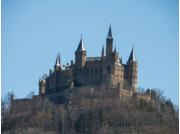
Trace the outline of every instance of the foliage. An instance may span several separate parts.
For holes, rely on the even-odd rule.
[[[74,134],[108,134],[131,133],[146,133],[161,134],[178,133],[178,118],[172,102],[168,99],[163,98],[162,94],[157,94],[154,103],[149,103],[141,99],[137,101],[133,99],[129,99],[123,102],[119,99],[118,93],[119,89],[114,89],[109,87],[105,85],[101,85],[96,87],[91,86],[81,87],[76,87],[70,92],[68,100],[62,104],[63,103],[55,103],[58,101],[58,97],[52,101],[52,99],[48,99],[48,96],[45,97],[35,96],[31,99],[26,100],[19,102],[15,100],[12,107],[11,106],[11,111],[6,120],[3,121],[2,128],[2,134],[8,134],[12,133],[25,134],[35,133],[42,134],[40,133],[51,134],[63,134],[67,133]],[[49,97],[53,99],[53,96]]]

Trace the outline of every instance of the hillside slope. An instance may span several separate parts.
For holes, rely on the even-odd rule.
[[[43,134],[118,134],[122,133],[140,134],[138,133],[147,134],[178,134],[179,125],[178,124],[179,121],[175,111],[172,103],[168,100],[156,98],[156,100],[159,100],[158,103],[148,103],[143,100],[138,100],[130,99],[120,100],[117,89],[112,89],[105,86],[100,86],[96,87],[83,87],[75,88],[71,91],[69,88],[70,95],[67,102],[63,103],[59,103],[57,95],[53,97],[34,97],[33,99],[29,99],[28,103],[19,104],[23,106],[14,107],[3,119],[2,124],[2,134],[30,134],[34,133]]]

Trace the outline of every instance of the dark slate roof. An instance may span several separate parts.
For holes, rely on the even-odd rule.
[[[55,65],[58,66],[60,66],[60,54],[58,52]]]
[[[134,54],[134,50],[133,48],[129,57],[128,62],[133,61],[133,62],[136,61],[135,52]]]
[[[82,38],[82,36],[80,42],[76,51],[85,51],[84,44]]]
[[[108,37],[112,38],[112,36],[111,25],[109,26]]]

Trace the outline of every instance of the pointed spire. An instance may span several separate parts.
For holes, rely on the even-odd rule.
[[[132,48],[131,54],[130,54],[128,62],[132,62],[130,61],[135,62],[136,60],[135,53],[134,52],[134,48]]]
[[[104,45],[102,48],[102,52],[104,53]]]
[[[84,44],[82,38],[82,34],[81,37],[80,42],[76,51],[85,51]]]
[[[104,45],[102,48],[102,57],[104,57]]]
[[[57,56],[55,66],[60,66],[60,53],[58,53]]]
[[[116,47],[115,45],[114,51],[116,54]]]
[[[111,25],[109,26],[108,37],[112,38],[112,36]]]

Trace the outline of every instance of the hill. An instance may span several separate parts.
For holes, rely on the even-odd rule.
[[[22,101],[16,101],[16,104],[11,103],[11,104],[7,106],[7,101],[2,101],[2,134],[30,134],[34,133],[43,134],[118,134],[122,133],[123,134],[127,133],[136,134],[142,133],[143,134],[168,134],[172,133],[174,134],[178,133],[179,128],[178,121],[178,114],[173,105],[171,101],[166,99],[157,91],[155,98],[153,102],[147,102],[142,99],[136,100],[132,98],[125,98],[123,99],[119,97],[119,90],[115,88],[111,88],[105,85],[100,86],[76,87],[72,89],[65,89],[64,94],[68,96],[64,102],[58,100],[64,100],[61,92],[50,96],[32,96],[32,98],[27,98]]]

